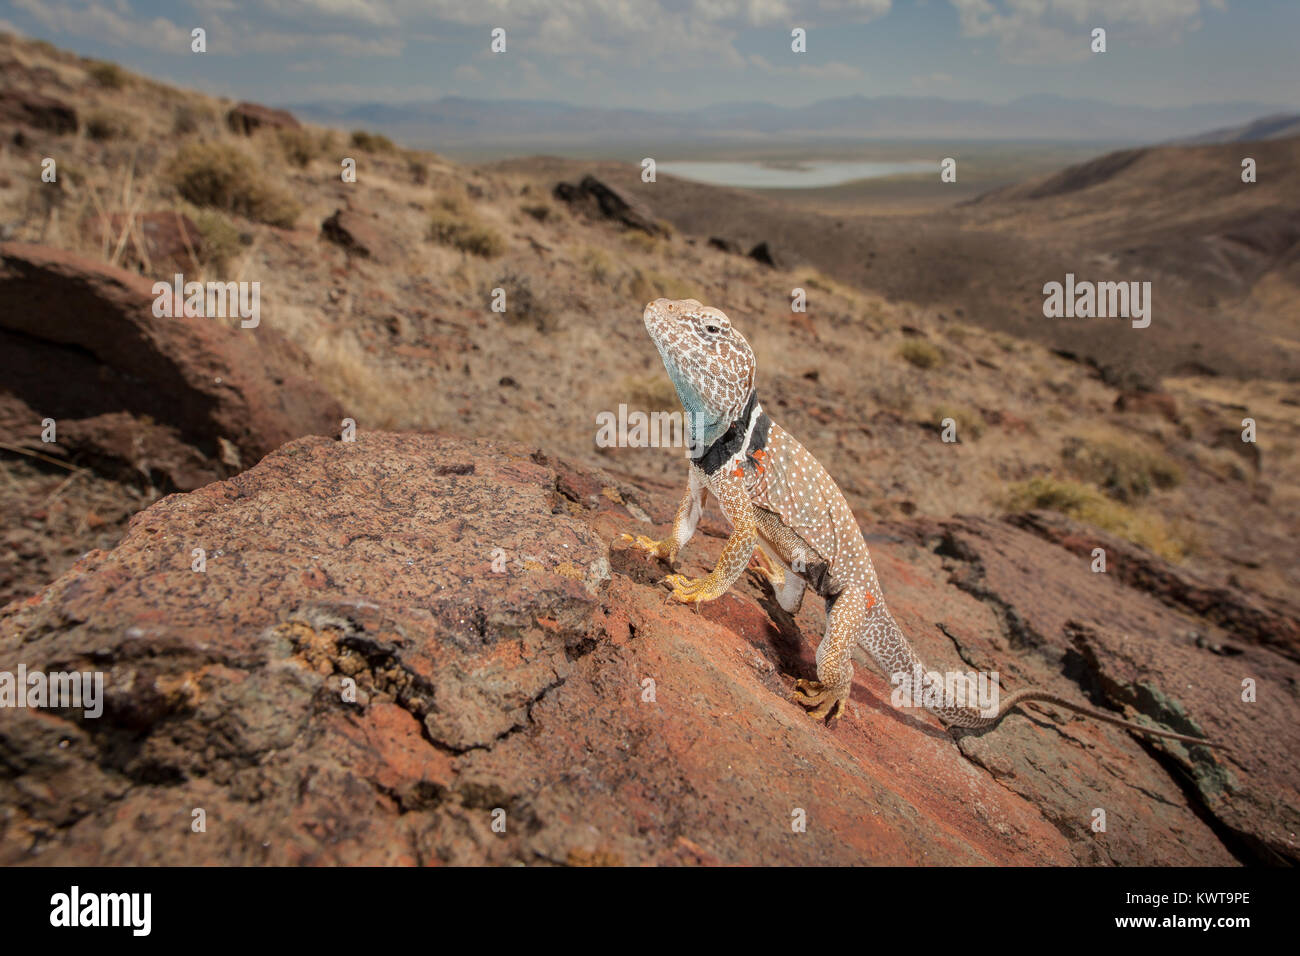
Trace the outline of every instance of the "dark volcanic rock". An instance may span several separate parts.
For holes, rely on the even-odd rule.
[[[717,236],[711,237],[707,240],[708,246],[731,254],[740,255],[744,254],[743,248],[737,241]]]
[[[752,258],[762,264],[775,268],[781,268],[783,264],[766,240],[759,243],[752,248],[748,254],[750,258]]]
[[[297,128],[301,125],[296,118],[286,110],[274,109],[258,104],[247,102],[240,102],[229,111],[226,118],[228,126],[235,132],[245,135],[250,135],[259,128]]]
[[[554,197],[565,202],[592,218],[612,220],[632,229],[637,229],[653,236],[667,235],[667,230],[656,221],[646,208],[621,190],[611,186],[591,175],[587,175],[577,185],[561,182],[554,187]]]
[[[9,242],[0,246],[0,422],[8,440],[108,472],[140,473],[180,489],[189,489],[247,466],[289,439],[305,434],[335,432],[343,413],[331,396],[297,372],[309,363],[297,348],[264,325],[250,329],[232,328],[213,318],[154,317],[153,280],[57,249]],[[56,420],[58,444],[40,443],[41,423],[47,417]]]
[[[1190,619],[1106,575],[1092,575],[1072,553],[1006,523],[967,519],[870,529],[878,568],[896,616],[934,667],[997,668],[1010,689],[1035,683],[1098,706],[1226,740],[1238,749],[1226,755],[1148,740],[1080,717],[1021,714],[957,742],[926,714],[892,709],[888,683],[860,665],[847,717],[829,731],[788,700],[793,677],[813,675],[813,650],[826,616],[813,600],[791,619],[749,578],[699,612],[663,600],[664,565],[612,541],[646,512],[663,527],[675,509],[676,489],[573,467],[521,446],[367,432],[349,444],[309,436],[284,447],[238,477],[164,500],[136,516],[116,550],[92,553],[38,596],[0,613],[0,669],[103,669],[107,678],[104,716],[12,709],[1,723],[0,862],[99,863],[1089,863],[1211,864],[1296,858],[1285,835],[1294,831],[1296,701],[1285,689],[1297,666],[1260,646],[1231,661],[1175,637]],[[708,514],[680,569],[697,576],[716,560],[725,530]],[[1240,674],[1260,679],[1260,704],[1239,702]],[[194,808],[206,811],[207,833],[190,832]],[[191,571],[192,548],[207,550],[206,571]],[[1091,830],[1096,808],[1107,810],[1106,832]],[[495,811],[504,811],[505,832],[491,830]]]

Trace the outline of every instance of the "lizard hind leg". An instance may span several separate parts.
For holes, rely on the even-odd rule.
[[[851,587],[838,594],[830,608],[826,632],[816,651],[817,681],[797,680],[795,701],[809,710],[812,717],[825,719],[828,724],[842,714],[849,698],[852,685],[853,669],[851,655],[869,608],[865,591],[860,587]]]

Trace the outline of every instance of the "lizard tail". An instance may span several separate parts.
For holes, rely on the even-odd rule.
[[[981,729],[997,725],[1013,708],[1034,701],[1053,704],[1106,723],[1146,734],[1219,749],[1231,749],[1226,745],[1212,742],[1205,739],[1144,726],[1073,702],[1058,695],[1044,691],[1028,689],[1011,694],[1002,701],[995,714],[988,716],[977,707],[948,702],[940,703],[927,700],[923,686],[929,673],[920,657],[884,606],[883,601],[876,603],[870,611],[858,642],[872,657],[896,687],[910,688],[914,699],[946,724],[967,729]],[[945,687],[941,675],[932,675],[933,687]]]
[[[966,728],[976,729],[996,725],[1007,713],[1020,704],[1035,701],[1053,704],[1070,710],[1085,716],[1120,727],[1146,734],[1217,749],[1230,749],[1228,745],[1210,741],[1206,739],[1153,728],[1120,718],[1073,702],[1058,695],[1043,691],[1028,689],[1011,694],[1000,706],[996,715],[987,718],[972,708],[935,708],[944,711],[963,711],[957,720],[948,719],[950,723]]]

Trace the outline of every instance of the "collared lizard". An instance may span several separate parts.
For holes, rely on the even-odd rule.
[[[809,451],[765,414],[755,392],[755,357],[749,344],[724,313],[692,299],[659,299],[647,304],[643,318],[687,414],[693,441],[688,487],[674,518],[672,536],[663,540],[625,533],[622,538],[672,565],[694,532],[708,491],[714,495],[733,530],[712,573],[695,580],[675,572],[664,579],[676,600],[689,603],[711,601],[726,593],[754,558],[783,609],[796,613],[807,586],[827,601],[827,628],[816,650],[817,680],[796,680],[795,700],[828,724],[842,713],[850,693],[853,671],[851,649],[859,644],[891,680],[923,674],[925,667],[887,608],[862,532],[837,484]],[[1202,739],[1147,727],[1088,708],[1048,692],[1028,688],[1007,696],[993,714],[949,702],[923,704],[947,725],[972,729],[994,726],[1016,705],[1034,701],[1053,704],[1124,728],[1193,744],[1221,746]]]

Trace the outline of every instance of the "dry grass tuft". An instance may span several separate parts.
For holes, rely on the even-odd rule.
[[[1198,549],[1193,537],[1185,531],[1176,531],[1159,515],[1132,509],[1114,501],[1092,485],[1048,477],[1035,477],[1026,482],[1010,485],[1000,503],[1009,511],[1040,509],[1057,511],[1135,543],[1170,561],[1180,561]]]
[[[263,173],[252,158],[226,144],[212,143],[196,143],[183,147],[174,157],[167,170],[172,185],[183,198],[197,206],[212,208],[277,227],[291,228],[302,208],[288,196],[266,182]]]

